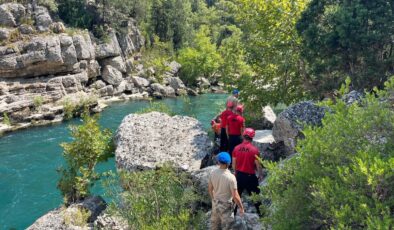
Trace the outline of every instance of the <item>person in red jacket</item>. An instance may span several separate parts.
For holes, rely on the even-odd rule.
[[[226,105],[226,110],[221,113],[220,117],[221,123],[220,142],[220,151],[225,152],[223,151],[227,152],[229,147],[228,144],[228,136],[226,130],[227,122],[227,118],[234,113],[232,111],[234,107],[234,106],[233,102],[229,101]]]
[[[263,178],[263,174],[261,165],[258,159],[259,155],[259,151],[252,143],[253,139],[255,135],[255,131],[250,128],[246,128],[243,134],[244,141],[240,145],[236,146],[233,152],[232,160],[233,168],[235,171],[237,182],[238,192],[241,196],[245,189],[250,196],[252,192],[257,194],[260,192],[259,185]],[[259,208],[262,203],[258,202],[254,204],[257,210],[257,212],[260,216],[260,212]],[[258,178],[256,175],[257,172]]]
[[[236,146],[241,143],[241,135],[243,132],[245,125],[245,120],[242,116],[244,110],[242,105],[238,105],[235,110],[235,114],[230,115],[227,119],[227,126],[226,131],[228,136],[229,148],[229,152],[231,156],[233,151],[235,147]]]

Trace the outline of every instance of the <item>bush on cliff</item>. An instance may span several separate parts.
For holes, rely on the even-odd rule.
[[[85,112],[82,117],[83,121],[83,124],[79,126],[73,126],[70,128],[73,141],[68,143],[62,143],[61,145],[64,150],[63,155],[66,161],[66,167],[59,168],[60,178],[57,186],[64,197],[65,203],[67,205],[85,198],[90,194],[90,189],[94,182],[100,177],[94,170],[97,163],[104,161],[111,157],[113,152],[112,135],[110,131],[106,130],[101,130],[96,116],[91,117]]]
[[[162,229],[166,230],[171,229],[203,229],[201,226],[202,215],[193,211],[192,207],[199,199],[188,174],[177,170],[168,164],[156,170],[150,170],[139,172],[126,172],[124,171],[120,173],[120,184],[124,191],[120,191],[116,185],[117,179],[111,179],[106,181],[106,186],[108,188],[108,195],[113,198],[113,203],[110,204],[110,211],[114,214],[119,215],[127,220],[132,229],[142,229],[149,230]]]
[[[300,141],[297,147],[298,154],[279,165],[266,162],[270,176],[260,198],[272,200],[271,206],[265,209],[266,215],[263,221],[271,225],[273,229],[390,229],[394,227],[394,114],[392,101],[394,97],[394,77],[386,84],[386,88],[383,92],[376,89],[374,93],[367,94],[365,98],[360,104],[356,103],[348,107],[343,101],[339,100],[331,106],[333,113],[326,114],[323,123],[323,127],[309,127],[304,131],[305,139]]]

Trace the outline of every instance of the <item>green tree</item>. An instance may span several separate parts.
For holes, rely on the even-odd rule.
[[[219,49],[220,54],[223,59],[223,65],[219,68],[222,76],[222,80],[228,85],[234,85],[238,81],[240,77],[246,76],[250,76],[253,74],[249,65],[245,62],[246,58],[246,54],[242,40],[243,33],[240,29],[233,25],[226,28],[231,35],[225,39],[221,41],[221,45]]]
[[[392,229],[394,225],[393,211],[394,205],[394,114],[392,102],[394,94],[394,76],[386,85],[386,90],[367,94],[365,98],[360,104],[355,103],[348,107],[342,100],[330,106],[332,113],[327,113],[324,119],[322,127],[310,127],[304,130],[305,139],[300,141],[297,146],[298,154],[278,165],[266,162],[265,164],[269,170],[269,175],[266,186],[262,189],[263,197],[272,201],[271,205],[266,211],[264,222],[272,225],[272,229]]]
[[[94,182],[100,176],[94,171],[96,164],[106,160],[113,155],[112,133],[108,130],[101,131],[96,116],[91,117],[85,112],[83,116],[83,124],[79,126],[73,126],[70,128],[71,132],[71,136],[75,139],[69,143],[62,143],[61,145],[64,150],[63,155],[66,161],[66,167],[59,168],[60,178],[58,183],[58,187],[64,197],[65,203],[67,205],[85,198],[90,194],[90,189]]]
[[[391,0],[382,0],[368,1],[358,0],[354,1],[336,0],[313,0],[308,6],[297,24],[297,29],[303,40],[303,49],[302,56],[308,63],[308,69],[310,88],[317,95],[336,89],[343,80],[345,76],[350,76],[353,88],[362,90],[366,88],[370,90],[375,86],[381,86],[394,71],[393,37],[394,31],[394,2]]]
[[[304,64],[300,58],[301,40],[295,28],[296,23],[308,0],[286,0],[270,1],[248,0],[234,0],[238,5],[237,20],[244,34],[244,43],[246,47],[247,56],[247,60],[256,74],[255,75],[243,78],[239,83],[239,87],[242,91],[241,98],[246,102],[256,105],[277,104],[282,102],[288,104],[297,100],[303,96],[302,84],[305,78],[305,74],[303,70]],[[253,106],[259,110],[261,106]]]
[[[92,12],[87,10],[86,1],[84,0],[57,0],[58,4],[58,13],[60,18],[66,23],[70,26],[75,27],[90,29],[92,29],[94,24],[95,14]]]
[[[179,51],[178,60],[182,66],[181,73],[182,77],[188,84],[192,84],[196,82],[197,77],[202,76],[209,78],[213,76],[218,72],[219,68],[223,62],[223,60],[217,50],[216,45],[211,42],[211,38],[209,37],[210,31],[207,26],[201,26],[198,32],[197,32],[193,41],[193,46],[184,48]]]

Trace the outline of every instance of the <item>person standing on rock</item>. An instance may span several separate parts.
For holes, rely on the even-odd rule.
[[[252,142],[255,135],[255,131],[251,128],[246,128],[243,134],[244,142],[236,146],[233,152],[232,160],[232,164],[235,174],[237,181],[238,192],[241,196],[245,189],[250,196],[252,192],[257,194],[260,192],[259,185],[263,178],[263,174],[261,165],[258,160],[259,152],[258,148],[253,145]],[[260,216],[260,210],[259,208],[262,203],[258,202],[254,204],[257,210],[258,215]],[[257,171],[258,176],[259,177],[255,176]]]
[[[221,124],[220,143],[220,151],[227,151],[229,150],[228,141],[228,136],[226,130],[227,122],[227,118],[231,115],[233,115],[233,110],[234,106],[233,102],[229,101],[226,105],[226,110],[223,111],[220,116]]]
[[[239,91],[238,89],[234,89],[231,96],[228,97],[226,103],[230,102],[233,103],[234,107],[235,109],[238,104],[239,102],[238,96],[239,98]]]
[[[240,209],[240,215],[243,215],[244,211],[241,199],[238,193],[237,186],[237,182],[235,177],[228,169],[231,163],[231,159],[230,155],[226,152],[222,152],[218,154],[217,159],[220,168],[214,170],[209,176],[208,185],[208,191],[212,201],[211,224],[211,230],[217,230],[221,229],[225,230],[232,229],[234,222],[234,213],[233,200]]]
[[[226,132],[228,136],[229,148],[229,152],[231,156],[235,146],[239,145],[242,141],[241,138],[241,134],[243,133],[245,125],[245,120],[242,115],[243,115],[243,113],[244,109],[242,105],[238,105],[235,110],[235,114],[230,115],[227,119],[227,123]]]

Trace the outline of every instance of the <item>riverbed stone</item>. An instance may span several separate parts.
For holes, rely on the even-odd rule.
[[[123,73],[126,73],[126,66],[124,61],[122,57],[120,56],[116,56],[118,57],[114,57],[106,59],[103,60],[102,63],[103,66],[109,65],[113,67],[119,71]]]
[[[124,169],[132,171],[143,169],[153,169],[157,166],[167,162],[172,162],[177,166],[191,171],[199,169],[201,160],[206,154],[211,152],[212,144],[201,123],[196,119],[184,116],[170,116],[166,114],[155,112],[145,114],[131,114],[125,117],[117,131],[115,138],[116,148],[115,157],[116,155],[116,164],[118,169]]]
[[[147,79],[135,76],[133,76],[132,79],[132,81],[136,87],[140,88],[144,88],[149,86],[150,84],[150,83]]]

